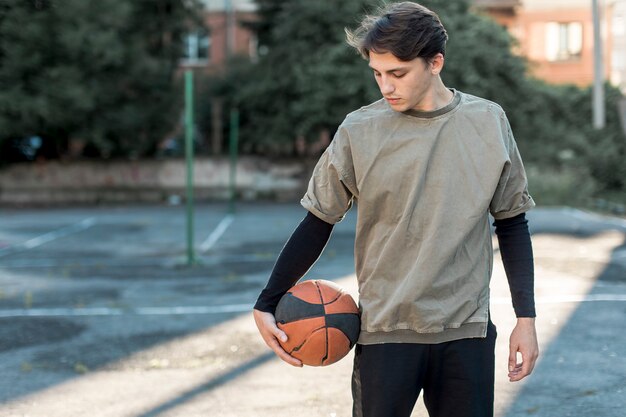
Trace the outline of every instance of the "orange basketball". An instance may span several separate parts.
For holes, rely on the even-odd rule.
[[[304,364],[312,366],[325,366],[336,362],[347,355],[358,339],[360,328],[359,310],[352,297],[336,284],[325,280],[309,280],[300,283],[292,287],[280,300],[275,313],[278,327],[284,331],[288,337],[287,342],[280,342],[283,349],[293,356],[301,360]]]

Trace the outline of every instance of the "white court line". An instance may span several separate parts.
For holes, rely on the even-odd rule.
[[[0,318],[15,317],[43,317],[66,316],[110,316],[133,315],[190,315],[217,314],[239,312],[251,312],[253,304],[232,304],[217,306],[183,306],[161,307],[140,307],[127,309],[113,308],[41,308],[0,310]],[[550,297],[539,297],[535,300],[537,304],[572,303],[591,302],[626,302],[626,294],[592,294],[588,295],[566,295]],[[491,300],[492,304],[506,304],[511,302],[510,298],[498,297]]]
[[[90,259],[86,258],[80,259],[49,259],[45,258],[31,259],[15,259],[3,261],[0,265],[3,268],[17,269],[24,268],[69,268],[92,267],[136,268],[141,267],[170,267],[175,264],[180,259],[169,257],[156,260],[152,259],[134,259],[130,261],[127,259],[119,259],[115,260],[105,259]],[[200,259],[206,264],[220,262],[255,263],[268,260],[268,257],[255,254],[244,254],[242,255],[204,256]],[[273,258],[268,261],[274,262]]]
[[[234,220],[234,216],[229,214],[220,222],[216,228],[200,246],[200,251],[203,253],[209,251],[226,230],[232,222]]]
[[[563,295],[539,297],[534,298],[537,304],[551,304],[568,303],[591,302],[605,302],[618,301],[622,302],[626,301],[626,294],[599,294],[579,295],[574,294],[570,295]],[[491,299],[492,304],[503,304],[510,303],[512,299],[505,297],[496,297]]]
[[[20,244],[0,249],[0,256],[3,256],[9,253],[17,251],[35,248],[49,242],[84,230],[92,226],[96,223],[95,218],[87,218],[77,223],[57,230],[52,231],[26,241]]]
[[[233,305],[211,306],[185,306],[163,307],[140,307],[131,309],[109,308],[41,308],[0,310],[0,318],[17,317],[43,317],[66,316],[110,316],[133,315],[187,315],[216,314],[236,312],[248,312],[252,310],[253,304],[231,304]]]

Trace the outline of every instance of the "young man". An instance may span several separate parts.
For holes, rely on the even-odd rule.
[[[510,337],[509,380],[518,381],[531,373],[538,354],[534,321],[533,256],[525,213],[535,205],[528,193],[524,169],[506,115],[498,104],[445,87],[440,77],[444,62],[447,34],[437,15],[419,4],[407,2],[388,5],[378,16],[367,17],[355,32],[348,31],[348,42],[368,60],[383,98],[348,115],[316,166],[302,204],[309,212],[282,250],[267,285],[255,305],[254,316],[261,335],[278,356],[295,367],[302,364],[282,350],[277,340],[287,336],[277,328],[273,314],[279,298],[310,268],[325,247],[334,224],[341,220],[356,199],[358,203],[355,249],[355,263],[361,313],[361,332],[355,352],[353,379],[354,416],[377,417],[409,416],[422,389],[430,417],[484,417],[493,415],[495,328],[489,316],[489,284],[493,260],[488,213],[492,213],[518,321]]]

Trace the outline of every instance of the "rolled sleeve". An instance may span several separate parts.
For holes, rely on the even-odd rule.
[[[342,220],[347,212],[351,207],[357,192],[354,179],[354,173],[348,139],[340,129],[331,143],[322,155],[316,165],[308,185],[307,191],[301,201],[301,205],[317,217],[330,224],[335,224]]]
[[[505,162],[497,188],[490,204],[490,212],[495,219],[499,220],[513,217],[528,211],[535,206],[535,202],[529,194],[527,178],[521,157],[519,152],[508,121],[504,115],[502,115],[505,133],[505,144],[509,159]]]

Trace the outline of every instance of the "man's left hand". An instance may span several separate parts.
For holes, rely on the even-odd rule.
[[[531,374],[539,354],[539,351],[535,326],[535,318],[518,318],[517,323],[511,334],[510,339],[508,369],[509,370],[508,377],[511,382],[516,382]],[[521,362],[517,363],[517,355],[518,351],[521,355]]]

